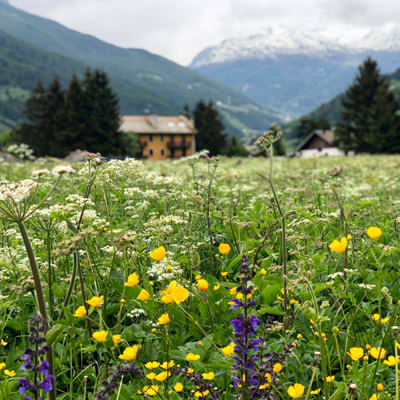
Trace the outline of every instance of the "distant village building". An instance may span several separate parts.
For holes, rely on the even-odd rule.
[[[307,136],[296,150],[295,155],[306,158],[310,157],[329,156],[338,156],[345,155],[345,152],[333,145],[335,138],[335,130],[314,130]]]
[[[194,121],[182,115],[177,116],[139,115],[125,115],[121,117],[121,131],[128,133],[136,133],[139,137],[139,142],[141,149],[142,157],[147,159],[160,160],[171,158],[176,159],[184,156],[188,156],[195,153],[195,136],[198,132],[194,127]]]

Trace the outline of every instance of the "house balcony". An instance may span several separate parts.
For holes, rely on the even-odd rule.
[[[170,150],[177,149],[189,149],[191,145],[191,143],[182,141],[177,142],[173,141],[172,141],[168,143],[168,147]]]

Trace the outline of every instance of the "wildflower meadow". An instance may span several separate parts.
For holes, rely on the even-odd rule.
[[[86,162],[67,165],[43,159],[0,165],[0,280],[0,399],[100,399],[275,399],[376,400],[399,399],[399,342],[400,272],[399,268],[400,206],[400,156],[362,156],[312,159],[210,158],[204,153],[174,161],[154,162],[130,159],[105,161],[91,154]]]

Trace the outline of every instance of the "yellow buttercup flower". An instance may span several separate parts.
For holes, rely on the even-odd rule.
[[[234,287],[230,289],[229,290],[230,295],[235,295],[237,291],[237,287]]]
[[[282,371],[282,365],[281,363],[277,363],[273,365],[273,372],[278,373]]]
[[[106,341],[108,333],[108,331],[102,330],[103,331],[98,331],[93,333],[92,336],[95,340],[101,343]]]
[[[369,238],[374,239],[379,238],[382,234],[382,230],[378,227],[374,226],[370,226],[367,230],[367,232],[366,232]]]
[[[327,376],[326,378],[326,382],[327,382],[329,383],[334,381],[335,380],[335,376],[333,375],[331,376]]]
[[[151,370],[154,369],[158,368],[160,365],[160,363],[156,361],[151,361],[153,362],[147,362],[145,365],[146,368]]]
[[[159,391],[159,386],[157,385],[154,385],[150,386],[146,386],[143,388],[143,392],[147,394],[149,396],[157,396]]]
[[[288,395],[292,398],[299,398],[303,395],[305,388],[305,386],[299,383],[295,383],[294,385],[289,387],[287,391]]]
[[[321,389],[319,387],[318,389],[311,391],[310,394],[315,395],[320,393]]]
[[[4,369],[6,367],[6,363],[2,362],[1,364],[0,362],[0,370]]]
[[[388,359],[383,361],[385,365],[391,366],[392,367],[396,365],[396,358],[393,356],[389,356]],[[400,356],[398,356],[397,359],[397,363],[399,362],[400,358]]]
[[[391,317],[384,317],[386,318],[381,318],[380,322],[383,324],[385,324],[389,322],[390,318]]]
[[[87,313],[86,308],[83,306],[79,306],[76,310],[74,314],[72,315],[77,318],[81,318],[85,316]]]
[[[119,358],[123,360],[130,361],[135,360],[139,349],[139,347],[138,345],[134,345],[124,349],[123,354],[119,355]]]
[[[297,333],[297,339],[299,339],[303,338],[303,336],[300,332],[298,335]]]
[[[173,302],[173,301],[177,304],[179,304],[185,301],[189,296],[189,291],[185,288],[177,283],[176,281],[172,281],[166,289],[166,290],[159,292],[164,294],[161,299],[161,301],[165,304],[169,304]]]
[[[188,374],[190,374],[194,373],[194,369],[190,368],[188,368],[187,371]]]
[[[199,354],[189,353],[188,353],[186,357],[186,360],[189,361],[196,361],[200,359],[200,355]]]
[[[8,342],[5,342],[2,338],[0,341],[0,345],[4,347],[7,346]]]
[[[202,375],[203,379],[206,380],[212,380],[216,377],[215,376],[214,372],[210,371],[212,372],[204,373]]]
[[[4,374],[10,377],[14,377],[16,374],[16,372],[12,370],[7,370],[7,368],[4,372]]]
[[[170,360],[169,362],[165,361],[165,362],[161,364],[161,368],[166,369],[171,369],[175,364],[174,360]]]
[[[144,289],[143,288],[137,297],[137,300],[144,301],[146,301],[151,297],[149,293]]]
[[[155,379],[160,382],[162,382],[166,380],[167,378],[171,376],[171,372],[169,371],[163,371],[161,372],[157,375]]]
[[[227,346],[222,348],[221,350],[222,352],[225,356],[229,356],[233,354],[234,352],[235,345],[233,342]]]
[[[266,275],[267,273],[267,272],[263,267],[260,271],[260,272],[262,275]]]
[[[371,400],[378,400],[380,398],[380,394],[376,395],[378,394],[374,394],[368,399]]]
[[[359,347],[353,347],[348,350],[350,351],[346,353],[351,357],[351,358],[353,361],[357,361],[363,357],[364,356],[364,352],[363,348]]]
[[[377,390],[379,391],[383,391],[384,389],[384,387],[382,383],[378,383],[377,386]]]
[[[224,255],[229,253],[231,249],[230,245],[226,243],[220,243],[218,247],[219,252]]]
[[[340,240],[340,243],[339,241],[335,239],[328,247],[333,251],[337,252],[338,253],[342,253],[346,250],[348,243],[348,241],[346,237],[342,237]]]
[[[179,393],[180,392],[182,392],[184,387],[183,388],[183,384],[179,382],[174,385],[174,390]]]
[[[384,348],[378,347],[371,347],[371,348],[369,351],[371,356],[376,359],[384,359],[386,355],[386,351]]]
[[[379,320],[381,317],[381,315],[377,313],[376,313],[374,314],[373,314],[371,318],[375,321],[379,321]]]
[[[198,280],[196,285],[199,290],[202,291],[206,291],[208,289],[209,285],[208,281],[204,279],[199,279],[201,280]]]
[[[270,386],[270,384],[269,383],[265,383],[265,384],[259,386],[260,391],[261,390],[264,390]]]
[[[93,296],[91,299],[86,301],[86,303],[95,308],[96,308],[102,305],[104,298],[103,294],[102,296],[96,297],[98,296]]]
[[[121,340],[121,336],[119,335],[113,335],[112,338],[113,344],[114,342],[114,347],[117,347]]]
[[[222,284],[216,284],[218,285],[214,285],[213,288],[214,291],[218,291],[220,289],[221,285]]]
[[[209,392],[210,394],[209,390],[207,390],[203,392],[197,391],[194,393],[195,397],[204,397],[208,396]]]
[[[161,325],[165,325],[169,323],[170,322],[170,318],[168,313],[165,313],[161,315],[158,319],[157,324]]]
[[[125,282],[125,286],[131,287],[135,287],[139,282],[140,281],[139,278],[138,274],[135,272],[128,276],[127,282]]]
[[[166,255],[166,250],[164,246],[160,246],[152,251],[149,255],[150,257],[151,258],[156,261],[161,261]]]
[[[227,276],[228,272],[226,271],[222,272],[221,273],[222,278],[223,277]]]
[[[146,378],[150,380],[154,380],[156,378],[157,374],[153,372],[152,372],[148,374],[147,373]]]

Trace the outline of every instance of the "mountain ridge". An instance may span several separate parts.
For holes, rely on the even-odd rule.
[[[226,40],[219,45],[207,48],[198,54],[189,66],[199,72],[243,92],[259,104],[265,104],[295,116],[307,114],[343,91],[353,80],[359,66],[368,55],[376,59],[384,73],[391,73],[400,66],[400,27],[391,25],[384,29],[368,32],[348,33],[346,37],[334,32],[317,30],[299,31],[291,29],[271,29],[265,34],[254,35],[249,38]],[[374,44],[375,50],[367,49]]]
[[[2,22],[1,29],[7,34],[43,51],[65,56],[81,63],[88,67],[104,69],[111,77],[111,85],[115,84],[113,79],[118,79],[134,86],[135,92],[131,94],[131,103],[137,104],[129,110],[129,114],[157,113],[169,115],[181,112],[185,103],[192,107],[199,99],[236,107],[231,109],[220,108],[229,132],[238,135],[243,135],[250,130],[264,130],[272,121],[281,122],[281,113],[258,104],[240,92],[169,60],[142,49],[124,49],[102,41],[92,36],[72,30],[56,22],[30,14],[9,5],[0,2],[0,18]],[[141,91],[150,94],[143,103],[145,107],[140,107]],[[120,104],[124,107],[125,101],[123,97]],[[162,102],[165,106],[158,107]]]
[[[400,26],[391,24],[380,29],[371,29],[367,31],[361,31],[343,36],[333,33],[331,29],[324,29],[297,30],[284,27],[268,28],[261,33],[244,38],[235,38],[223,40],[220,44],[208,47],[195,56],[189,66],[193,68],[223,62],[229,62],[248,57],[261,59],[277,55],[292,54],[299,54],[322,55],[339,53],[379,51],[400,51]]]

